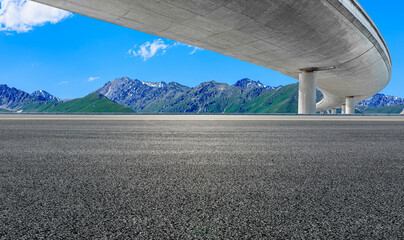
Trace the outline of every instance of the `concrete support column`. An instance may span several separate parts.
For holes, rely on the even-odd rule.
[[[298,106],[298,113],[301,114],[315,114],[316,112],[316,96],[317,76],[317,72],[310,70],[306,70],[308,71],[302,71],[299,76],[299,83]]]
[[[337,114],[337,109],[336,108],[332,108],[331,110],[331,114]]]
[[[356,101],[355,97],[353,97],[349,96],[351,97],[346,97],[346,114],[355,114],[355,109]]]
[[[341,114],[345,114],[346,106],[347,105],[343,104],[341,106]]]

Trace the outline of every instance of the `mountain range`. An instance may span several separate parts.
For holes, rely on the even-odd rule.
[[[404,105],[404,98],[401,98],[388,95],[380,94],[376,94],[370,99],[364,101],[357,104],[357,107],[361,109],[372,108],[383,107],[387,107],[399,105]]]
[[[4,84],[0,84],[0,109],[11,111],[16,111],[20,110],[24,106],[34,102],[56,101],[60,101],[59,98],[52,95],[45,91],[40,90],[36,91],[31,94],[25,92],[21,90],[17,89],[13,87],[11,88]]]
[[[29,94],[21,90],[15,88],[11,88],[4,84],[0,86],[0,112],[72,112],[76,113],[85,112],[135,112],[135,111],[127,107],[118,104],[100,94],[91,94],[85,97],[76,99],[66,102],[62,101],[58,98],[43,90],[39,90]]]
[[[104,96],[100,94],[94,93],[81,98],[74,99],[66,102],[53,100],[48,101],[44,101],[32,102],[29,104],[24,106],[23,111],[26,112],[37,112],[60,113],[97,113],[101,112],[108,113],[131,113],[136,112],[130,108],[120,105],[110,100]]]
[[[276,87],[266,86],[260,82],[245,78],[238,81],[232,85],[212,81],[202,83],[195,87],[188,87],[175,82],[148,82],[124,77],[108,82],[98,89],[91,93],[87,97],[68,101],[60,99],[43,90],[36,91],[31,94],[5,85],[0,85],[0,107],[1,111],[24,112],[94,112],[98,111],[121,112],[128,112],[132,111],[148,113],[158,112],[167,113],[297,113],[298,84]],[[357,104],[357,111],[367,113],[400,113],[404,107],[404,99],[381,94],[377,94],[372,98]],[[322,98],[321,92],[317,90],[317,102]],[[87,108],[88,103],[93,107]],[[74,102],[74,107],[70,106]]]
[[[262,113],[293,112],[297,112],[297,100],[295,96],[297,91],[294,86],[280,87],[274,87],[266,86],[259,82],[246,78],[242,79],[231,85],[224,83],[219,83],[214,81],[206,82],[192,88],[173,82],[169,83],[161,82],[156,83],[146,82],[135,79],[131,79],[124,77],[109,82],[95,91],[120,104],[131,108],[138,112],[188,113]],[[282,101],[274,99],[280,96],[285,96]]]

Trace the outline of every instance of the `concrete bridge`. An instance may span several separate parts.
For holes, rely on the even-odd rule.
[[[335,114],[337,108],[342,108],[342,113],[355,114],[355,103],[367,99],[382,90],[388,83],[391,77],[392,62],[388,47],[375,24],[356,0],[206,0],[35,0],[35,1],[83,15],[206,49],[274,70],[299,80],[299,113],[311,114],[321,110],[331,110]],[[316,88],[322,91],[324,98],[316,105]]]

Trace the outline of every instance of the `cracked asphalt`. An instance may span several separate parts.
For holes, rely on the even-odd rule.
[[[150,120],[124,121],[112,120],[22,120],[2,119],[0,125],[0,239],[378,239],[404,239],[404,121],[330,121],[258,120],[254,121]]]

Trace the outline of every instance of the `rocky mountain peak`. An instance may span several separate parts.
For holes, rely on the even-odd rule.
[[[136,79],[133,80],[127,77],[123,77],[121,78],[117,78],[112,81],[113,82],[109,82],[106,84],[111,83],[113,85],[122,85],[137,81],[140,81]]]
[[[131,79],[127,77],[116,79],[114,81],[106,83],[105,85],[93,92],[102,94],[108,98],[122,105],[127,106],[138,111],[142,111],[147,104],[167,101],[190,89],[187,87],[179,84],[173,83],[168,84],[164,82],[151,82],[141,81],[137,79]]]
[[[123,78],[118,78],[112,81],[112,82],[108,82],[107,84],[109,83],[109,85],[114,86],[125,86],[129,85],[133,86],[137,86],[141,84],[146,86],[151,87],[161,88],[167,86],[167,83],[163,82],[165,81],[157,82],[153,82],[141,81],[137,79],[131,79],[127,77],[121,77]]]
[[[41,98],[44,100],[49,101],[62,101],[59,98],[43,90],[38,90],[29,95],[32,97]]]
[[[160,82],[152,82],[140,81],[143,82],[141,83],[150,87],[154,87],[161,88],[166,86],[167,85],[164,81]]]
[[[381,94],[380,93],[373,96],[373,97],[369,99],[364,101],[357,104],[358,107],[383,107],[388,106],[403,105],[404,103],[404,98],[401,98],[393,96]]]
[[[255,81],[248,78],[243,78],[235,83],[234,86],[240,87],[244,89],[257,88],[265,88],[266,86],[259,81]]]

